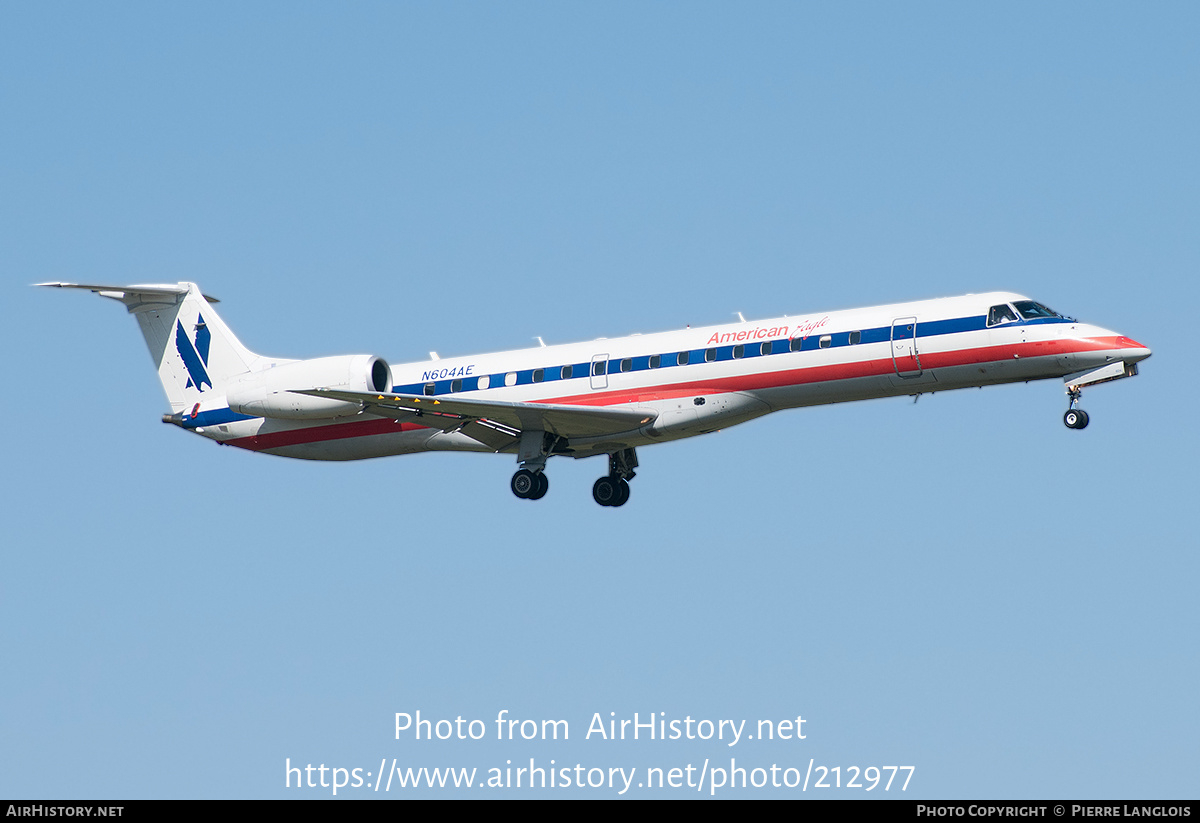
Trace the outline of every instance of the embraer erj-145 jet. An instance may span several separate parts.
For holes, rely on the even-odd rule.
[[[594,483],[593,498],[604,507],[626,503],[639,447],[707,433],[783,409],[1049,378],[1063,378],[1070,403],[1063,419],[1070,429],[1086,428],[1089,416],[1077,406],[1083,387],[1135,375],[1151,349],[1127,337],[1071,319],[1021,295],[999,292],[535,348],[390,366],[371,354],[287,361],[253,354],[238,341],[194,284],[122,286],[48,283],[39,285],[90,290],[119,301],[137,318],[173,411],[162,420],[227,445],[289,457],[318,460],[346,460],[440,450],[514,453],[519,464],[510,486],[517,498],[538,499],[547,493],[546,462],[552,456],[608,456],[609,472]]]

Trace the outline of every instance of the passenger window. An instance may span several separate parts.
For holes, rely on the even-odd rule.
[[[565,380],[567,379],[571,379],[573,375],[573,367],[570,365],[566,365],[561,368],[561,378]]]
[[[452,381],[451,388],[451,392],[457,392],[461,391],[462,383],[461,379],[456,379]]]
[[[435,383],[426,383],[423,390],[424,395],[429,396],[433,396],[435,393]]]
[[[516,385],[517,379],[517,374],[511,372],[506,374],[504,380],[505,386],[510,387]]]
[[[715,361],[717,356],[717,352],[715,348],[710,348],[705,351],[705,362],[711,362]]]
[[[744,354],[744,345],[736,345],[733,350],[733,358],[738,359],[742,358]]]
[[[822,335],[819,340],[819,344],[820,348],[827,348],[831,347],[831,335]]]
[[[601,376],[606,374],[607,361],[600,360],[602,361],[594,361],[592,368],[592,376]]]
[[[544,369],[539,368],[534,370],[532,378],[534,383],[538,383],[543,382],[544,378]]]
[[[485,375],[478,378],[478,382],[477,387],[480,390],[484,390],[489,388],[490,384],[490,377]]]
[[[768,355],[772,353],[772,342],[768,341],[761,344],[760,349],[760,355]]]
[[[803,343],[803,338],[792,338],[790,341],[790,352],[797,352],[801,351]]]
[[[649,368],[656,369],[660,367],[661,363],[661,356],[656,354],[649,357]]]
[[[677,358],[677,364],[681,366],[689,364],[689,352],[684,351],[678,353]]]
[[[1017,321],[1018,318],[1012,308],[1007,303],[990,307],[987,323],[988,327],[1004,323]]]
[[[621,372],[630,372],[632,369],[632,361],[629,357],[621,361],[620,368]]]
[[[861,339],[861,331],[853,331],[849,333],[849,345],[856,345],[860,343]]]

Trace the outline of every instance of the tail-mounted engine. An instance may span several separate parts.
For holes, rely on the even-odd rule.
[[[322,388],[364,392],[387,392],[392,388],[390,367],[382,358],[367,355],[322,358],[287,363],[246,375],[230,385],[227,395],[228,406],[234,412],[259,417],[293,419],[316,419],[342,417],[356,414],[362,409],[358,403],[296,394],[295,391]]]

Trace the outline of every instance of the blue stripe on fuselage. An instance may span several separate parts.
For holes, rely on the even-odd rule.
[[[189,416],[184,417],[180,424],[184,428],[193,428],[223,424],[247,420],[258,419],[254,416],[237,413],[227,408],[214,409],[202,411],[193,417]]]
[[[765,354],[760,351],[760,343],[755,342],[687,350],[689,365],[792,353],[791,342],[789,338],[769,341],[771,350]],[[473,377],[420,382],[394,386],[392,392],[421,395],[432,381],[434,396],[454,393],[453,383],[460,382],[459,392],[478,391],[478,381],[485,376],[489,382],[488,389],[504,387],[507,371]],[[892,340],[892,325],[859,330],[861,338],[857,344],[850,344],[850,330],[825,334],[812,334],[801,338],[800,352],[820,350],[820,338],[830,336],[830,348],[885,342]],[[986,315],[917,322],[915,337],[920,338],[986,330]],[[609,375],[651,370],[649,354],[608,360]],[[517,370],[515,386],[533,384],[534,371],[543,371],[543,382],[548,383],[565,379],[560,376],[562,365]],[[1063,318],[1036,318],[1029,320],[1006,323],[1004,327],[1074,322]],[[655,370],[680,367],[677,361],[680,351],[659,354],[660,364]],[[572,380],[589,378],[592,363],[571,363]],[[705,352],[712,348],[716,349],[715,361],[705,360]],[[631,360],[631,368],[626,372],[620,371],[622,360]],[[733,351],[740,346],[743,350],[742,358],[734,358]]]

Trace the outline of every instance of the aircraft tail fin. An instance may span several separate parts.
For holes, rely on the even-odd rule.
[[[130,285],[126,286],[64,283],[37,283],[41,286],[90,290],[102,296],[119,301],[136,317],[173,411],[177,412],[203,402],[214,392],[223,393],[230,380],[249,371],[259,357],[245,348],[219,317],[211,304],[218,301],[204,296],[194,283]]]

